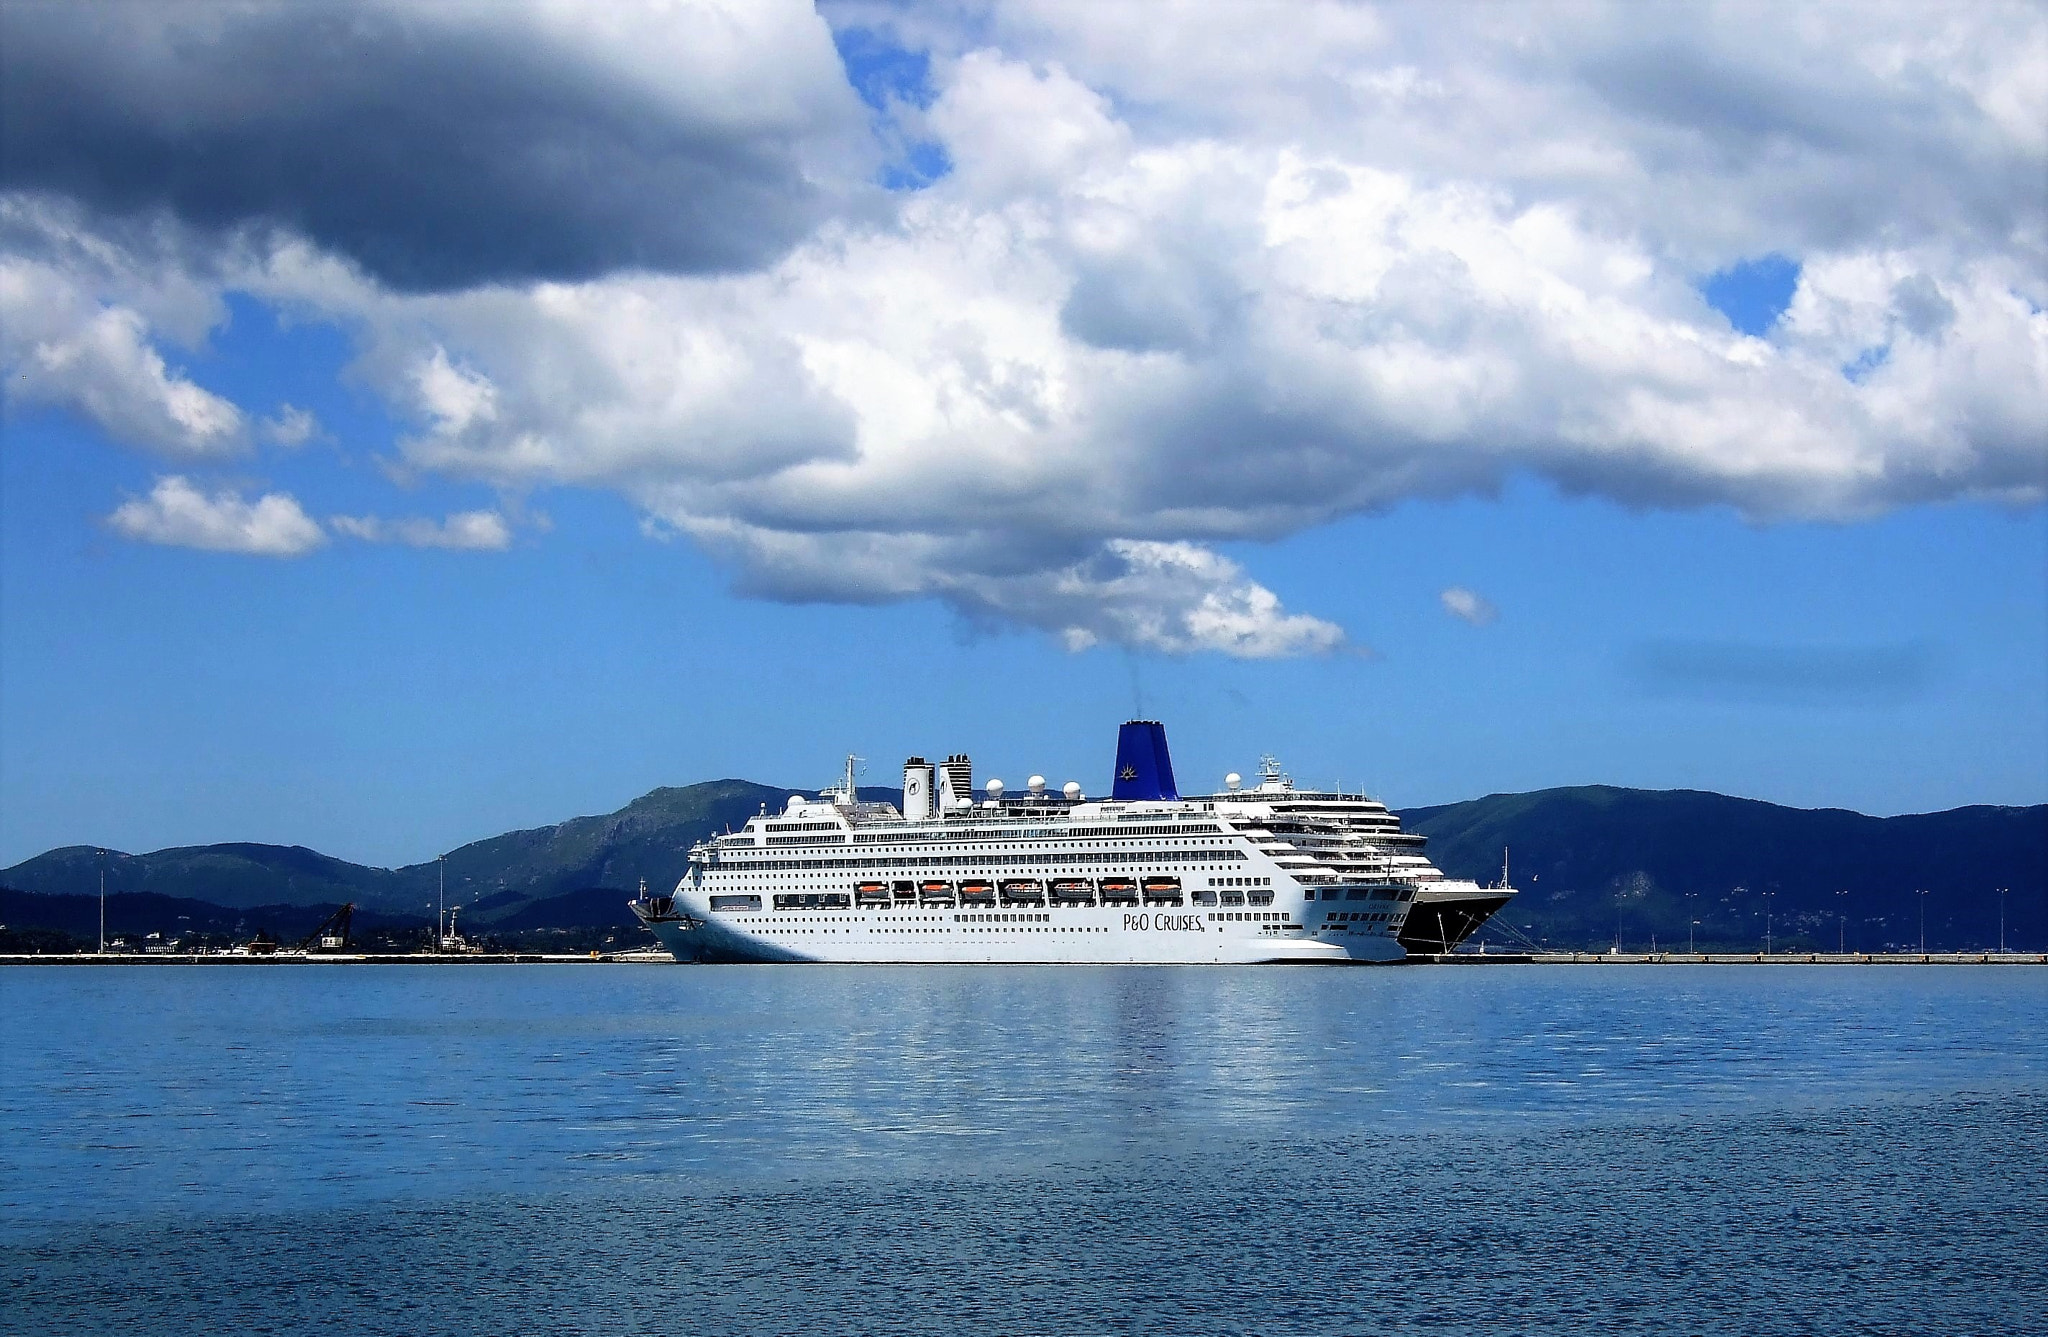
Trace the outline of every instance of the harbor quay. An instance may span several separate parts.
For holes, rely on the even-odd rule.
[[[1796,953],[1566,952],[1461,952],[1444,955],[1410,955],[1403,964],[1489,965],[1502,964],[1575,965],[1625,964],[1672,965],[1766,964],[1771,965],[1993,965],[2048,964],[2048,953],[1980,951],[1869,953]]]
[[[567,954],[467,952],[463,953],[279,953],[251,954],[229,951],[202,953],[85,953],[0,955],[0,965],[41,966],[239,966],[440,965],[460,966],[502,964],[674,964],[673,959],[665,950],[641,950],[620,952]]]

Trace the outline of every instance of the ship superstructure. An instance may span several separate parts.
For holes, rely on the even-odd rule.
[[[1365,795],[1298,787],[1271,756],[1262,757],[1258,784],[1247,788],[1235,772],[1226,778],[1226,790],[1208,797],[1223,811],[1257,824],[1269,839],[1284,839],[1337,868],[1364,871],[1412,885],[1416,893],[1397,936],[1409,954],[1440,954],[1452,951],[1516,895],[1503,867],[1501,881],[1490,885],[1446,876],[1423,854],[1428,837],[1402,830],[1399,818],[1382,803]]]
[[[905,762],[902,806],[859,800],[851,757],[842,783],[813,799],[801,795],[691,849],[689,869],[671,895],[634,901],[633,910],[678,959],[691,961],[1201,963],[1396,961],[1405,954],[1398,938],[1420,888],[1410,859],[1361,817],[1298,811],[1289,797],[1256,801],[1259,790],[1183,799],[1177,791],[1162,725],[1134,720],[1121,728],[1111,795],[1091,800],[1072,781],[1056,792],[1035,775],[1019,795],[992,779],[977,798],[968,756]]]

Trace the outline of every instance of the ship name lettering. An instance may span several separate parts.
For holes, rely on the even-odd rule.
[[[1128,931],[1154,931],[1207,932],[1200,915],[1158,915],[1126,913],[1123,917],[1123,928]]]

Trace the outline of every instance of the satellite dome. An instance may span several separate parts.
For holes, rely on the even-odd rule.
[[[1236,772],[1226,774],[1225,783],[1228,790],[1235,791],[1240,789],[1242,782],[1242,776]]]
[[[1027,783],[1029,791],[1035,794],[1042,794],[1046,787],[1046,778],[1041,775],[1031,775]]]
[[[993,778],[986,782],[985,789],[990,798],[999,798],[1003,793],[1005,788],[1004,783],[999,779]]]
[[[1069,800],[1076,800],[1080,798],[1082,793],[1081,787],[1078,782],[1070,781],[1063,786],[1063,793]]]

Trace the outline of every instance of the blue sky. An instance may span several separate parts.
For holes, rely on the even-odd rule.
[[[588,56],[554,106],[594,109],[631,94],[686,129],[704,114],[702,87],[763,110],[689,206],[702,227],[670,228],[673,160],[553,226],[547,248],[495,234],[473,243],[413,176],[377,182],[394,220],[330,217],[227,179],[206,154],[133,197],[14,141],[0,182],[0,294],[13,335],[0,454],[0,865],[59,844],[302,843],[352,860],[412,862],[453,844],[616,806],[657,785],[736,775],[774,783],[824,784],[853,750],[891,783],[904,754],[971,750],[981,774],[1105,785],[1115,724],[1135,712],[1164,719],[1185,788],[1276,753],[1298,778],[1367,789],[1399,807],[1558,784],[1665,786],[1880,813],[2048,800],[2048,521],[2042,508],[2040,235],[2001,221],[1979,140],[1962,172],[1982,218],[1875,191],[1845,200],[1839,183],[1888,166],[1888,148],[1813,125],[1910,107],[1920,85],[1846,79],[1818,86],[1677,31],[1752,91],[1778,75],[1814,102],[1803,114],[1761,101],[1794,155],[1810,154],[1792,188],[1728,146],[1751,131],[1688,110],[1690,149],[1672,138],[1663,82],[1631,43],[1533,75],[1401,10],[1352,60],[1353,107],[1261,60],[1242,33],[1161,33],[1161,47],[1236,53],[1228,86],[1106,45],[1069,15],[998,11],[869,26],[768,5],[742,48],[649,89],[632,46],[536,27],[534,40]],[[1542,145],[1416,146],[1404,98],[1432,81],[1494,90],[1462,114],[1594,139],[1630,167],[1579,178],[1527,166]],[[72,44],[58,19],[9,19],[28,65],[170,61],[174,78],[220,77],[138,44],[114,56]],[[156,143],[145,107],[74,134],[76,162]],[[293,50],[290,7],[255,8],[234,67]],[[455,161],[537,228],[558,196]],[[326,90],[297,124],[345,135],[364,113]],[[451,25],[433,59],[471,66],[499,51]],[[1999,131],[2006,86],[1973,65],[1984,125]],[[639,45],[697,51],[655,14]],[[229,149],[269,132],[251,123],[216,128]]]

